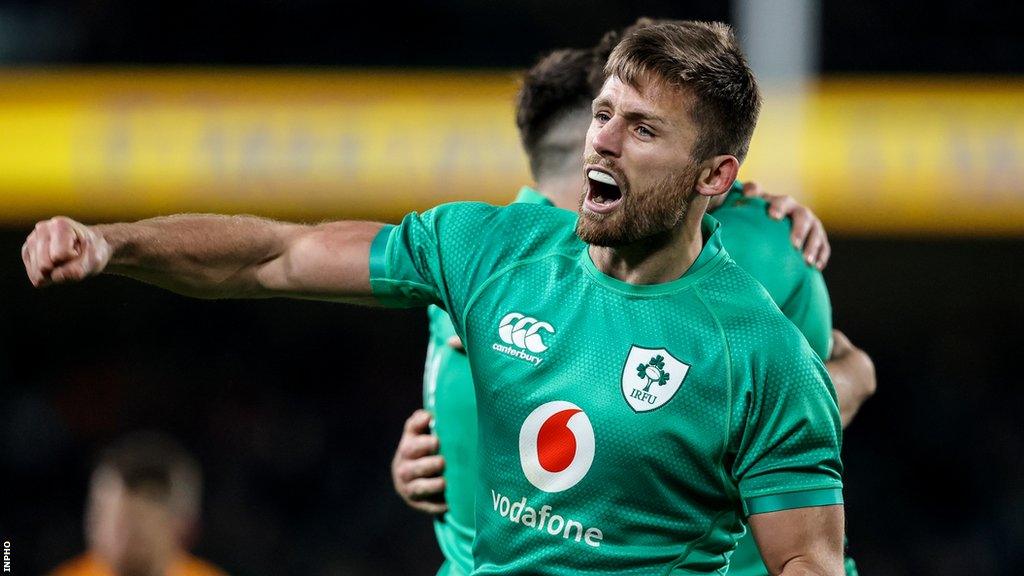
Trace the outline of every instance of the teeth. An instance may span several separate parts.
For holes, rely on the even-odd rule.
[[[617,186],[617,184],[611,175],[607,174],[607,173],[595,170],[590,170],[588,173],[588,177],[596,181],[613,186]]]

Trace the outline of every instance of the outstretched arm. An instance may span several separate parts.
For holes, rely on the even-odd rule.
[[[87,226],[67,218],[58,217],[38,223],[22,248],[22,256],[29,278],[35,286],[79,281],[104,272],[127,276],[186,295],[203,298],[252,298],[284,296],[372,303],[368,266],[370,245],[383,225],[369,222],[335,222],[316,225],[292,224],[248,216],[178,215],[127,223]]]
[[[844,509],[842,505],[833,505],[801,508],[751,515],[748,521],[766,567],[772,575],[795,576],[834,576],[843,574],[843,541]]]

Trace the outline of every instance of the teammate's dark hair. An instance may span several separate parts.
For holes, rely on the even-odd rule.
[[[561,49],[544,56],[524,75],[516,106],[516,121],[523,147],[529,159],[531,171],[536,179],[543,173],[551,154],[541,148],[544,137],[552,126],[567,115],[582,109],[589,110],[595,92],[590,80],[595,62],[593,51],[588,49]],[[582,150],[571,152],[582,156]]]
[[[179,443],[164,434],[146,431],[133,433],[120,439],[102,451],[95,466],[97,472],[113,472],[129,491],[141,493],[172,508],[176,513],[188,516],[197,515],[201,493],[201,473],[198,463]]]
[[[718,154],[732,154],[742,161],[746,155],[759,112],[761,99],[756,81],[730,27],[726,24],[689,21],[659,21],[648,25],[638,26],[622,38],[612,51],[605,68],[605,77],[613,75],[634,86],[649,81],[661,82],[689,91],[694,97],[690,114],[702,132],[693,152],[695,159],[702,160]]]

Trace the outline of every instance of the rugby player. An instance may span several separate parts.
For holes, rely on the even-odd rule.
[[[472,570],[473,507],[476,454],[475,399],[470,367],[449,317],[440,307],[429,307],[430,337],[424,382],[424,410],[417,411],[407,421],[391,466],[395,489],[414,509],[438,515],[433,521],[444,562],[438,573],[442,575],[468,574]],[[768,211],[794,216],[791,239],[795,247],[804,247],[807,260],[823,268],[830,252],[820,223],[814,215],[788,197],[773,196],[771,204],[743,197],[762,194],[754,184],[743,187],[737,182],[728,195],[715,197],[710,204],[723,227],[723,243],[740,266],[762,283],[783,312],[793,321],[823,360],[833,351],[826,366],[835,385],[844,426],[875,387],[872,361],[839,332],[830,346],[831,311],[827,292],[820,273],[801,262],[801,254],[786,244],[790,226],[769,217]],[[558,50],[543,58],[525,74],[517,103],[517,125],[536,185],[521,189],[515,201],[542,203],[574,210],[582,180],[577,161],[590,121],[590,102],[601,85],[593,86],[594,69],[603,65],[618,36],[610,32],[594,50]],[[729,573],[740,576],[760,576],[768,573],[748,532],[739,542],[730,562]],[[857,574],[852,559],[847,559],[847,575]],[[652,21],[643,19],[634,26],[648,25]]]
[[[746,518],[770,571],[783,574],[842,574],[843,521],[839,413],[826,370],[809,345],[755,281],[735,264],[723,247],[716,220],[705,215],[710,198],[728,192],[747,149],[761,103],[756,83],[729,27],[719,23],[667,22],[632,31],[612,52],[587,136],[579,216],[543,205],[458,203],[407,216],[397,227],[356,221],[304,226],[248,217],[186,215],[91,227],[60,217],[37,224],[21,252],[34,286],[80,280],[104,271],[133,277],[189,295],[208,298],[288,296],[385,305],[443,305],[466,347],[477,388],[480,466],[476,502],[475,574],[722,573]]]
[[[121,439],[103,451],[91,477],[85,527],[89,551],[58,566],[50,576],[225,576],[224,572],[187,552],[188,544],[195,534],[199,519],[201,495],[201,474],[198,464],[176,441],[155,433],[135,433]]]

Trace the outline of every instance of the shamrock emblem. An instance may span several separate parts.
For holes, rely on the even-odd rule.
[[[652,384],[656,383],[660,386],[664,386],[670,378],[670,374],[664,371],[664,357],[661,355],[656,355],[649,360],[648,363],[642,363],[637,366],[637,373],[638,377],[647,379],[647,384],[643,391],[648,392]]]

